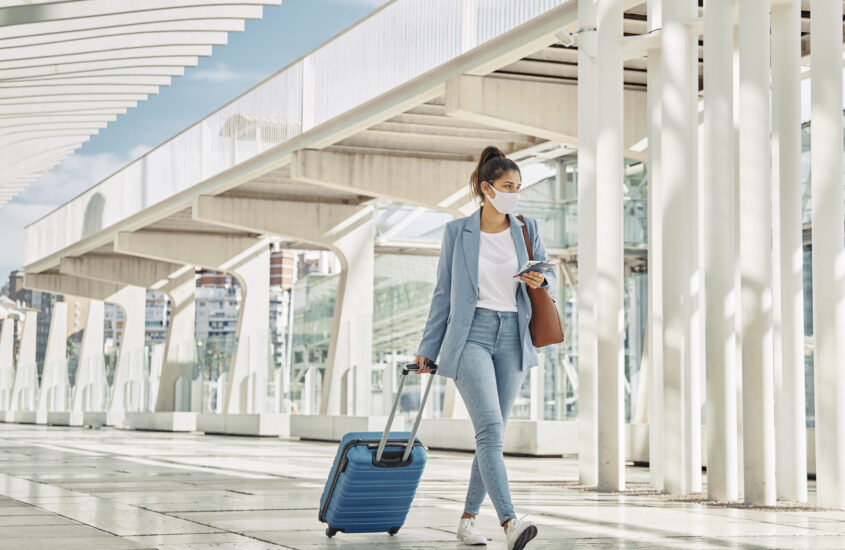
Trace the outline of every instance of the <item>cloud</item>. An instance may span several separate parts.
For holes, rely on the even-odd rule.
[[[67,158],[55,168],[43,175],[19,195],[0,209],[0,278],[0,286],[9,270],[21,268],[23,259],[24,227],[42,217],[87,189],[98,183],[150,149],[145,145],[137,145],[124,155],[105,153],[92,155],[76,154]]]
[[[224,82],[254,79],[261,76],[248,72],[241,72],[231,69],[227,63],[223,62],[219,62],[208,68],[197,68],[188,72],[185,76],[186,79],[191,80],[214,82]]]

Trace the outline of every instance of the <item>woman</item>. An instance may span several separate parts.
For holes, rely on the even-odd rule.
[[[482,206],[472,215],[446,223],[437,271],[437,280],[427,321],[416,359],[420,373],[429,372],[424,363],[440,356],[437,374],[453,378],[473,422],[477,445],[463,514],[459,522],[457,537],[463,544],[482,545],[488,542],[478,531],[474,523],[485,495],[489,493],[506,536],[509,550],[521,550],[538,532],[532,521],[517,520],[512,506],[503,456],[503,434],[505,424],[528,369],[538,363],[528,326],[531,315],[531,307],[526,287],[554,289],[556,278],[552,270],[545,275],[533,272],[514,278],[528,258],[521,222],[513,213],[518,203],[521,178],[519,166],[493,146],[485,148],[470,179],[470,193]],[[536,260],[546,260],[547,256],[534,218],[524,217]]]

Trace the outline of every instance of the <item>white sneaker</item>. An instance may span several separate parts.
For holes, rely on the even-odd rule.
[[[479,533],[475,525],[475,518],[461,518],[459,524],[457,532],[457,539],[466,545],[487,545],[487,539]]]
[[[509,522],[505,531],[506,535],[508,550],[522,550],[528,542],[535,538],[538,532],[536,525],[531,520],[519,520],[515,518]]]

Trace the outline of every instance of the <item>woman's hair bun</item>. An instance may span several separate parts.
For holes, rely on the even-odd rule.
[[[480,204],[484,199],[484,194],[481,187],[481,182],[485,181],[490,182],[494,181],[500,177],[505,171],[515,171],[521,175],[518,165],[512,160],[507,158],[505,154],[497,147],[490,145],[483,149],[478,161],[476,168],[470,176],[470,187],[471,195],[477,199]]]

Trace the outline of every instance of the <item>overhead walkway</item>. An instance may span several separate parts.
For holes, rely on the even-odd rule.
[[[388,240],[374,242],[373,202],[384,199],[459,216],[471,211],[465,184],[479,150],[492,142],[517,160],[572,147],[577,141],[577,106],[573,67],[578,50],[561,44],[554,33],[577,26],[577,4],[563,1],[526,2],[515,10],[509,2],[393,1],[358,24],[26,229],[26,284],[32,288],[104,299],[146,287],[168,292],[174,311],[154,410],[179,413],[175,392],[188,386],[181,365],[192,362],[191,352],[180,357],[176,346],[190,340],[193,329],[192,279],[185,266],[200,266],[234,273],[245,290],[237,348],[226,384],[224,411],[231,414],[255,414],[266,410],[266,395],[252,396],[266,382],[261,335],[266,333],[267,282],[260,275],[269,255],[264,237],[278,237],[284,247],[330,249],[340,257],[342,269],[319,409],[324,414],[340,413],[342,377],[349,366],[358,364],[349,413],[365,414],[369,411],[374,251],[415,252],[415,248]],[[629,61],[627,103],[636,115],[625,142],[632,146],[644,136],[645,85],[637,60]],[[631,2],[625,26],[633,35],[642,31],[642,8]],[[119,359],[117,396],[123,384],[131,384]],[[631,150],[629,155],[643,159],[643,153]],[[142,346],[125,341],[124,348]],[[135,311],[141,295],[133,297]]]

